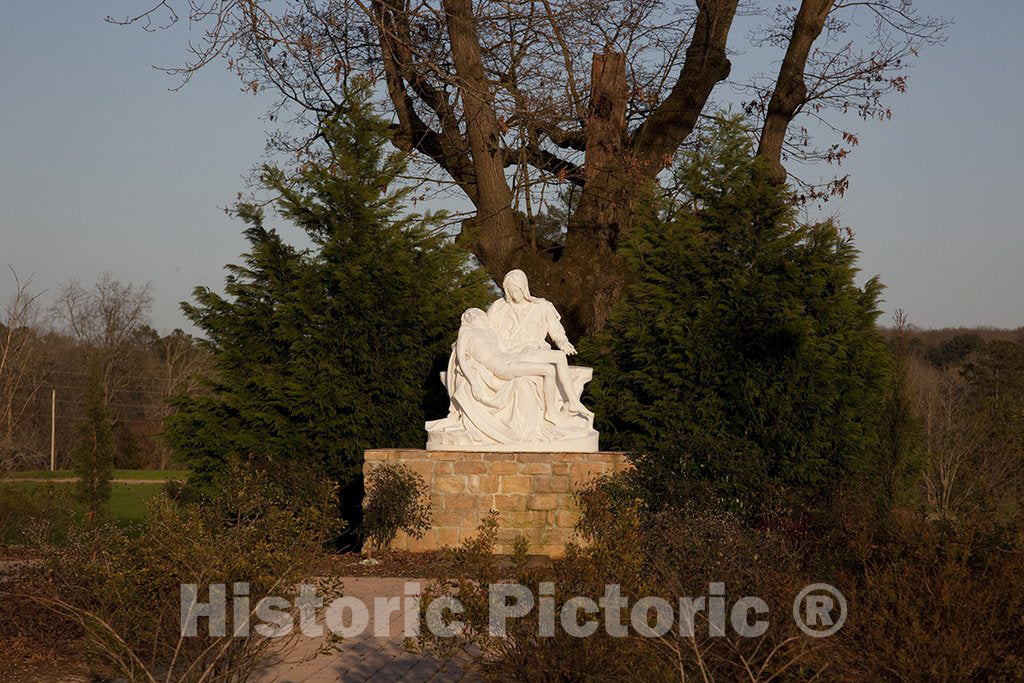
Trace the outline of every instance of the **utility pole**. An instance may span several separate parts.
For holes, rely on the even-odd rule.
[[[55,436],[56,398],[56,390],[53,388],[51,396],[51,447],[50,470],[55,471],[56,460],[55,456],[56,452]]]

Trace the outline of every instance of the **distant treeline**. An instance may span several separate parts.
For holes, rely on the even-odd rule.
[[[85,391],[90,370],[102,375],[103,395],[111,419],[116,445],[115,468],[167,468],[171,454],[159,441],[158,435],[169,409],[166,398],[177,393],[190,393],[199,390],[199,377],[207,366],[208,353],[195,338],[178,330],[163,336],[150,326],[150,288],[121,282],[106,273],[88,287],[72,280],[59,286],[49,308],[43,308],[39,295],[32,292],[30,283],[19,283],[0,321],[0,470],[49,468],[51,450],[51,429],[53,425],[57,468],[69,467],[71,450],[85,415]]]
[[[972,353],[981,349],[989,342],[997,341],[1024,344],[1024,326],[1013,329],[1004,329],[992,327],[979,327],[971,328],[965,327],[930,329],[922,329],[911,326],[906,331],[909,338],[908,347],[912,353],[937,367],[945,367],[959,363]],[[895,329],[887,328],[886,333],[891,335]]]
[[[1024,505],[1024,327],[1012,330],[987,327],[925,330],[906,324],[902,313],[896,314],[897,326],[884,330],[894,353],[904,356],[911,411],[924,464],[919,490],[924,511],[933,519],[963,520],[967,516],[981,516],[993,519],[1016,519]]]

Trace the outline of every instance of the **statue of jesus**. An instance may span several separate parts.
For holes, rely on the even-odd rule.
[[[526,274],[514,269],[503,279],[504,297],[495,301],[486,314],[479,309],[469,309],[462,315],[462,323],[446,372],[441,375],[451,399],[448,417],[427,422],[427,449],[435,450],[594,452],[598,450],[598,434],[593,428],[593,414],[582,405],[580,398],[584,385],[593,376],[590,368],[568,366],[567,356],[576,353],[560,322],[560,316],[550,302],[530,294]],[[549,337],[559,349],[552,349]]]
[[[591,414],[580,402],[574,390],[565,352],[559,350],[524,347],[516,351],[502,351],[497,333],[490,327],[486,314],[480,309],[470,308],[463,315],[463,325],[459,333],[455,349],[456,357],[461,367],[470,368],[475,360],[501,380],[511,380],[518,377],[535,376],[542,378],[544,390],[544,417],[549,422],[557,425],[557,392],[560,388],[565,397],[569,412],[584,415]],[[484,399],[479,392],[473,391],[479,398]]]

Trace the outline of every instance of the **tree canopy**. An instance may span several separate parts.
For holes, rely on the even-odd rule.
[[[170,70],[188,76],[210,62],[224,58],[249,89],[275,91],[280,98],[270,117],[304,124],[275,140],[305,155],[316,149],[327,122],[343,107],[346,84],[357,75],[378,79],[378,100],[390,115],[394,144],[420,159],[428,177],[449,183],[473,203],[476,214],[461,223],[460,238],[498,281],[512,267],[526,270],[537,292],[559,305],[571,330],[595,332],[626,288],[626,269],[615,250],[631,229],[637,189],[669,167],[678,150],[692,140],[710,107],[720,108],[731,93],[760,124],[757,151],[778,183],[787,177],[781,163],[787,158],[841,160],[858,138],[839,123],[847,112],[884,120],[891,115],[886,96],[906,89],[905,69],[922,47],[942,41],[946,20],[924,14],[913,0],[793,0],[776,5],[749,0],[695,0],[690,4],[659,0],[415,0],[299,0],[278,5],[250,0],[161,0],[142,14],[112,20],[152,27],[184,17],[205,31],[184,67]],[[563,237],[548,240],[534,226],[548,199],[568,186],[580,188]],[[731,56],[754,46],[766,54],[765,69],[734,75]],[[815,144],[809,124],[791,125],[800,116],[823,124],[837,136],[831,143]],[[846,178],[837,178],[831,190],[843,191]]]

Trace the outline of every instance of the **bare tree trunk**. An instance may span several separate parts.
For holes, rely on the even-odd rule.
[[[345,0],[260,3],[250,0],[222,3],[181,0],[193,9],[188,20],[205,25],[205,40],[191,48],[195,60],[172,72],[188,77],[208,63],[230,55],[230,66],[248,86],[277,89],[283,105],[301,107],[320,121],[342,106],[334,91],[343,77],[382,72],[394,117],[392,142],[399,149],[424,155],[453,180],[477,208],[476,218],[464,222],[460,239],[499,281],[510,268],[523,268],[547,297],[560,301],[582,331],[597,331],[610,307],[602,300],[625,291],[614,251],[628,229],[638,189],[668,167],[680,146],[692,133],[716,86],[731,73],[727,44],[740,0],[696,0],[680,3],[544,0],[540,3],[442,0],[440,6],[397,0]],[[762,28],[787,49],[765,113],[758,152],[781,182],[787,177],[781,162],[789,123],[809,103],[839,112],[851,107],[873,117],[889,114],[879,101],[883,93],[903,90],[902,65],[921,46],[943,42],[947,20],[922,14],[914,0],[872,0],[868,2],[802,0],[785,4]],[[583,189],[564,244],[541,243],[513,210],[514,195],[529,191],[529,181],[513,188],[505,172],[514,164],[532,168]],[[651,72],[635,85],[658,104],[654,108],[622,93],[626,60],[650,60]],[[589,112],[576,70],[580,56],[612,45],[625,46],[626,56],[607,52],[594,57]],[[114,24],[162,24],[154,15],[169,14],[169,25],[180,19],[168,0]],[[811,52],[830,15],[836,16],[835,35],[852,34],[850,42],[836,40]],[[830,150],[811,150],[811,157],[831,159]],[[638,125],[627,135],[624,122],[636,115]],[[295,143],[306,153],[317,136]],[[662,60],[647,51],[655,44],[665,50]],[[851,15],[857,11],[875,28],[866,28]],[[760,94],[764,86],[753,80],[745,86]],[[586,164],[578,167],[575,153],[586,152]]]
[[[567,330],[576,337],[598,331],[628,287],[628,271],[616,250],[629,227],[640,189],[671,163],[676,150],[691,133],[714,87],[729,74],[731,66],[726,54],[726,42],[737,8],[737,0],[706,0],[699,5],[693,36],[680,75],[670,93],[631,137],[625,120],[628,101],[625,54],[611,51],[593,55],[590,103],[587,114],[582,192],[570,220],[564,247],[559,251],[538,253],[519,217],[512,211],[513,197],[506,175],[501,125],[495,112],[492,86],[485,72],[472,0],[444,0],[445,20],[465,123],[464,152],[444,148],[414,113],[405,82],[445,121],[450,117],[447,102],[421,84],[404,65],[409,57],[402,50],[408,27],[395,19],[382,37],[389,93],[401,120],[395,142],[405,148],[420,148],[435,158],[466,189],[476,208],[476,216],[464,222],[458,239],[477,256],[498,283],[514,267],[528,272],[534,292],[553,301],[562,313]],[[808,48],[819,32],[833,0],[804,0],[794,31]],[[770,114],[783,133],[796,108],[785,98],[776,103]],[[788,74],[796,66],[801,77],[808,51],[790,48],[783,69]],[[385,1],[377,3],[382,16],[400,17],[402,10]]]
[[[626,102],[625,60],[623,54],[611,53],[595,56],[593,68],[595,74],[589,123],[597,133],[588,137],[587,159],[588,177],[577,217],[571,223],[563,256],[558,260],[534,250],[518,217],[512,211],[512,194],[505,177],[499,125],[494,111],[490,87],[483,69],[471,0],[444,0],[448,29],[466,122],[466,132],[475,171],[477,216],[464,223],[460,238],[478,257],[498,283],[510,269],[521,268],[529,274],[534,292],[552,300],[563,313],[568,331],[575,337],[598,330],[614,304],[624,294],[626,270],[615,252],[619,231],[632,207],[630,187],[638,180],[621,164],[626,140],[625,106]]]
[[[599,329],[615,304],[625,293],[627,270],[616,252],[620,237],[627,228],[635,205],[636,191],[645,181],[627,149],[628,140],[626,120],[627,88],[625,54],[609,51],[592,57],[591,95],[588,110],[585,158],[584,188],[568,228],[563,269],[560,302],[566,315],[568,328],[580,334],[591,333]]]
[[[446,20],[466,123],[466,133],[475,171],[477,216],[467,225],[471,232],[463,237],[466,243],[497,278],[510,270],[516,253],[529,247],[512,209],[512,195],[504,171],[504,156],[501,143],[501,132],[493,104],[493,95],[483,66],[472,0],[444,0]]]
[[[584,189],[569,227],[567,248],[570,254],[581,247],[582,241],[596,241],[602,246],[614,249],[618,240],[620,226],[624,224],[632,208],[632,193],[629,188],[641,179],[626,155],[627,134],[625,117],[627,93],[625,54],[615,52],[592,55],[592,88],[587,121],[587,141],[585,155]]]
[[[630,139],[627,135],[625,115],[627,92],[624,55],[610,52],[594,56],[592,67],[592,88],[587,130],[585,183],[577,211],[570,222],[560,282],[561,292],[545,295],[562,305],[569,329],[584,335],[598,331],[628,287],[628,270],[616,251],[620,241],[629,229],[639,190],[671,163],[673,154],[692,131],[715,85],[728,76],[731,66],[724,47],[737,9],[737,0],[707,0],[700,4],[692,42],[687,50],[683,69],[672,91]]]
[[[694,32],[678,82],[663,102],[631,138],[625,121],[628,101],[625,54],[611,51],[593,55],[591,94],[587,115],[582,193],[570,221],[564,246],[555,252],[538,250],[512,208],[513,196],[506,177],[501,125],[495,112],[492,87],[485,73],[472,0],[444,0],[445,20],[465,122],[464,151],[446,149],[438,140],[445,139],[429,130],[415,113],[406,84],[445,122],[451,118],[447,102],[418,80],[414,71],[407,67],[408,18],[405,10],[387,0],[377,0],[377,8],[389,94],[399,116],[396,144],[405,149],[417,148],[437,160],[454,179],[465,187],[476,209],[475,217],[464,222],[458,240],[476,255],[498,283],[514,267],[528,273],[533,291],[553,301],[562,313],[567,330],[575,337],[597,332],[628,287],[628,271],[616,249],[629,226],[639,190],[670,164],[673,153],[691,132],[714,86],[728,75],[730,67],[724,47],[737,7],[737,0],[706,0],[700,2]]]
[[[788,126],[807,98],[807,90],[804,78],[804,72],[811,47],[821,32],[835,0],[803,0],[795,20],[791,37],[782,63],[774,92],[770,100],[759,143],[758,156],[771,166],[775,182],[784,183],[788,174],[780,162]]]
[[[686,51],[686,57],[680,74],[670,93],[634,133],[632,143],[634,153],[652,178],[669,165],[674,154],[693,130],[715,86],[730,75],[731,64],[726,55],[726,42],[738,5],[737,0],[704,0],[697,3],[699,7],[692,40]]]

